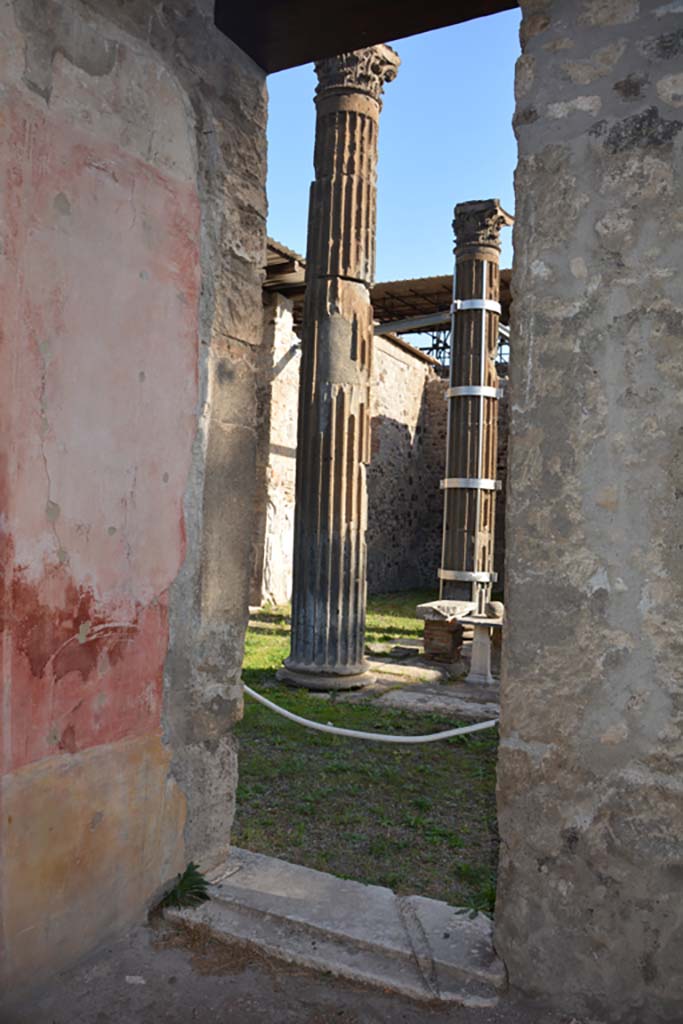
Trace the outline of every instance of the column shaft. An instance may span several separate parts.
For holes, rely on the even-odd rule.
[[[456,261],[450,379],[446,471],[442,486],[444,490],[444,532],[440,574],[442,599],[474,600],[482,613],[489,598],[493,573],[497,432],[497,396],[498,378],[495,363],[498,336],[500,287],[499,280],[500,228],[512,222],[496,199],[459,204],[455,209]]]
[[[304,315],[297,465],[291,653],[280,676],[311,688],[345,688],[365,682],[364,635],[365,630],[367,502],[365,468],[369,460],[369,386],[373,338],[373,321],[369,290],[374,275],[375,245],[377,137],[383,83],[395,77],[399,59],[389,47],[378,46],[318,62],[317,115],[314,182],[311,188]]]

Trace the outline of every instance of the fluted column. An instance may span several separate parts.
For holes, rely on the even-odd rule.
[[[366,465],[369,460],[369,383],[373,338],[373,322],[370,294],[375,262],[377,138],[383,84],[395,78],[400,60],[392,49],[382,44],[317,62],[315,176],[310,197],[298,434],[291,653],[278,677],[314,689],[342,689],[367,682],[364,648],[366,592]]]
[[[455,208],[456,265],[453,312],[446,471],[442,486],[444,490],[444,529],[441,567],[439,571],[442,599],[475,601],[477,612],[483,615],[494,578],[493,563],[496,481],[498,379],[495,363],[497,349],[500,308],[499,264],[501,227],[512,224],[512,219],[502,208],[497,199],[458,204]]]

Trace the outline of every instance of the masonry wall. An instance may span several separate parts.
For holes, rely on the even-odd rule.
[[[17,0],[0,5],[0,388],[0,518],[2,553],[3,674],[1,686],[0,989],[5,995],[76,958],[103,939],[139,919],[160,888],[192,858],[210,868],[226,855],[235,781],[235,751],[228,729],[240,711],[238,685],[246,612],[255,430],[253,348],[261,339],[260,296],[264,247],[265,103],[263,74],[212,26],[212,2],[180,0],[162,5],[110,0]]]
[[[258,481],[256,512],[258,522],[255,534],[252,599],[252,604],[269,603],[277,605],[287,603],[291,596],[293,559],[298,401],[301,356],[299,338],[293,327],[293,302],[276,293],[264,299],[263,381],[259,465],[263,468]]]
[[[495,940],[515,986],[543,995],[577,1016],[623,1024],[680,1021],[683,1004],[683,736],[679,610],[682,604],[683,386],[683,39],[681,3],[656,0],[523,0],[522,55],[518,63],[516,127],[519,145],[513,286],[510,472],[507,525],[507,618],[503,668],[498,802],[502,855]]]
[[[436,590],[441,541],[442,499],[439,482],[443,473],[446,426],[445,380],[439,376],[433,363],[384,338],[375,337],[371,386],[372,418],[372,459],[368,471],[368,589],[371,594],[424,587]],[[263,378],[267,383],[261,396],[260,473],[254,513],[257,524],[252,552],[251,603],[287,603],[291,598],[298,396],[300,365],[300,340],[293,328],[292,302],[279,294],[266,297],[264,313]]]
[[[371,380],[372,438],[372,459],[367,471],[368,493],[368,589],[371,594],[420,588],[438,589],[437,571],[440,563],[442,532],[443,498],[439,483],[444,474],[446,442],[447,405],[445,398],[447,381],[438,375],[433,364],[421,360],[388,339],[376,336]]]
[[[383,593],[419,588],[437,591],[442,539],[443,495],[439,487],[444,470],[447,422],[446,380],[434,363],[379,335],[375,339],[372,379],[372,456],[368,471],[368,593]],[[264,299],[264,341],[262,355],[256,495],[252,513],[255,522],[251,574],[250,604],[287,604],[291,595],[300,340],[293,328],[293,302],[274,292]],[[505,489],[497,499],[495,565],[501,590],[504,582],[505,520]],[[504,487],[507,474],[508,403],[506,390],[500,403],[498,461],[498,476]]]

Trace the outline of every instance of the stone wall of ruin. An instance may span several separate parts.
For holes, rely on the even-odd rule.
[[[446,427],[445,379],[439,376],[434,364],[386,339],[377,337],[374,345],[371,391],[371,435],[372,457],[368,472],[368,589],[371,594],[422,587],[436,589],[441,540],[442,498],[438,483],[443,473]],[[291,302],[279,294],[266,299],[264,314],[264,387],[261,410],[260,472],[255,513],[258,521],[252,553],[251,603],[286,603],[291,597],[298,388],[300,363],[300,341],[293,329]]]
[[[438,589],[437,573],[441,555],[443,495],[439,484],[444,472],[447,408],[445,397],[447,379],[439,373],[435,365],[386,338],[376,336],[371,387],[371,434],[372,456],[368,472],[368,589],[371,594],[412,589]],[[252,554],[250,604],[285,604],[291,597],[298,388],[300,360],[300,340],[293,327],[292,301],[276,294],[265,298],[262,385],[260,396],[260,434],[254,519],[256,524]],[[496,524],[495,568],[499,575],[498,589],[502,589],[505,542],[505,489],[498,496]],[[508,405],[506,392],[500,403],[498,439],[498,476],[506,487]]]
[[[4,632],[0,743],[2,818],[0,837],[0,992],[8,992],[74,960],[101,940],[142,918],[149,903],[191,858],[211,868],[227,854],[236,775],[236,749],[229,729],[241,711],[239,680],[247,607],[248,563],[256,438],[255,353],[261,340],[261,290],[265,245],[265,86],[262,72],[214,28],[211,0],[178,0],[154,6],[142,0],[17,0],[0,5],[0,285],[2,317],[0,429],[0,537],[4,565],[0,603]]]
[[[445,399],[447,380],[437,375],[436,369],[386,338],[375,337],[371,393],[372,429],[372,458],[368,470],[368,589],[371,594],[420,588],[436,589],[441,547],[443,504],[440,480],[444,473],[447,409]]]
[[[297,420],[301,355],[299,338],[293,327],[293,303],[283,296],[276,294],[264,297],[263,386],[260,397],[261,426],[259,438],[259,472],[255,513],[257,519],[253,545],[251,603],[255,605],[266,603],[281,605],[291,599],[296,469]]]
[[[519,144],[512,318],[510,481],[507,514],[507,614],[502,685],[498,804],[502,855],[496,919],[496,943],[514,986],[545,996],[579,1017],[629,1024],[679,1020],[683,1003],[683,811],[680,607],[683,603],[683,548],[681,544],[683,355],[681,279],[683,248],[683,9],[680,3],[647,0],[523,0],[522,53],[518,63],[516,129]]]

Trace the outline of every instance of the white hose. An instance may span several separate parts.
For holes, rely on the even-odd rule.
[[[325,733],[378,742],[393,743],[416,744],[433,742],[467,734],[490,728],[498,724],[496,719],[435,733],[416,736],[394,735],[367,732],[337,727],[330,724],[323,724],[307,719],[288,711],[264,697],[243,683],[245,693],[260,703],[289,720],[311,729]]]

